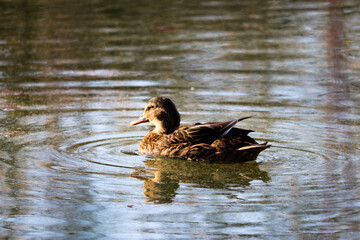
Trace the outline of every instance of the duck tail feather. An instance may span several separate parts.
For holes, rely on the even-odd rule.
[[[264,144],[254,144],[249,146],[245,146],[237,149],[234,154],[235,154],[235,158],[236,158],[238,162],[249,161],[256,160],[260,152],[261,152],[267,148],[268,148],[272,145],[267,145],[267,143],[262,143]]]
[[[260,150],[261,148],[261,151],[267,148],[271,147],[271,145],[268,145],[267,142],[266,142],[259,144],[255,144],[247,146],[242,147],[237,149],[237,151],[244,151],[252,149],[258,149]]]

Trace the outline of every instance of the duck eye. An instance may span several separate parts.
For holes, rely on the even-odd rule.
[[[149,105],[151,106],[148,106],[146,110],[149,110],[155,107],[153,105]]]

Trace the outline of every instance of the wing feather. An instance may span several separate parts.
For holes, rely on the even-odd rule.
[[[245,117],[229,121],[219,122],[214,122],[202,124],[198,124],[193,126],[188,126],[181,128],[164,138],[164,142],[169,142],[173,144],[178,143],[188,142],[195,143],[205,143],[210,144],[216,140],[222,138],[227,135],[236,124],[240,121],[251,117]],[[246,131],[248,130],[243,130]]]

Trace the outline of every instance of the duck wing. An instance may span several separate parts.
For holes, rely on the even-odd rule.
[[[198,124],[191,126],[186,126],[179,129],[165,137],[163,140],[172,144],[181,143],[186,142],[195,144],[196,143],[205,143],[210,144],[216,140],[222,138],[228,134],[239,121],[246,119],[251,117],[245,117],[230,121],[218,122],[214,122],[202,124]],[[251,130],[243,130],[239,129],[239,131],[245,131],[242,133],[247,134]]]

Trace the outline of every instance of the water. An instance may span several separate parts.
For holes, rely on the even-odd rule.
[[[199,1],[47,1],[20,1],[0,0],[0,238],[12,239],[283,239],[358,239],[360,232],[360,141],[360,81],[360,28],[359,1],[274,1]],[[260,141],[268,141],[274,146],[261,153],[257,161],[243,164],[208,164],[138,155],[137,146],[150,127],[146,125],[130,126],[130,122],[140,115],[147,100],[158,95],[169,97],[175,102],[182,116],[182,124],[230,119],[251,115],[252,119],[241,122],[237,126],[255,130],[251,136]]]

